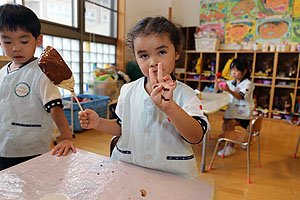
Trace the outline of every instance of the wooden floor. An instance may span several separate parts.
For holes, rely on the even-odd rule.
[[[246,151],[241,149],[240,147],[236,147],[236,152],[233,156],[223,159],[216,157],[213,170],[204,173],[200,173],[200,179],[207,181],[214,185],[216,193],[216,199],[223,200],[239,200],[243,199],[256,200],[264,200],[268,199],[277,200],[287,200],[300,199],[300,147],[297,159],[292,157],[300,131],[300,126],[292,126],[286,121],[268,119],[264,119],[261,137],[261,168],[257,168],[257,153],[256,144],[251,147],[251,174],[252,184],[247,184],[246,163]],[[81,149],[107,156],[109,156],[109,148],[111,136],[93,131],[89,130],[76,134],[76,147]],[[209,116],[212,131],[211,132],[212,139],[208,140],[206,168],[207,170],[216,142],[216,136],[220,133],[222,121],[223,113],[221,112]],[[198,163],[200,169],[202,146],[194,146],[194,149]]]

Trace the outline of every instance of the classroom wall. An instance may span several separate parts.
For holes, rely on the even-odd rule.
[[[141,19],[145,17],[154,16],[161,16],[168,17],[168,13],[170,5],[171,0],[126,0],[125,15],[125,38],[126,36],[128,31]],[[126,55],[125,59],[127,62],[133,59],[132,52],[133,51],[125,51]]]
[[[177,24],[183,26],[199,26],[200,10],[200,0],[126,0],[125,17],[125,33],[127,33],[141,18],[151,16],[163,16],[168,18],[169,14],[169,7],[172,7],[172,21]],[[126,51],[125,63],[133,59],[131,51]]]

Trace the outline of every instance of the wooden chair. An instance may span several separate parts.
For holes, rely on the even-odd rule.
[[[237,131],[239,130],[228,131],[220,135],[216,145],[214,151],[209,167],[210,171],[211,170],[218,147],[221,142],[225,141],[224,151],[227,146],[229,141],[236,144],[243,145],[247,147],[247,179],[248,183],[251,183],[250,174],[250,145],[253,141],[254,143],[253,137],[257,137],[257,143],[258,163],[258,167],[261,167],[260,160],[260,142],[259,137],[262,126],[263,117],[261,116],[256,116],[250,121],[250,125],[248,129],[247,130],[249,131]],[[224,157],[224,155],[221,156]]]
[[[121,136],[113,136],[111,140],[110,147],[110,158],[112,154],[112,152],[113,150],[120,137]]]

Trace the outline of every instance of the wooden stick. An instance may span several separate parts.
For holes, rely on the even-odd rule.
[[[79,106],[81,111],[84,112],[84,111],[76,95],[74,91],[71,91],[72,95],[76,98],[75,99],[77,102]]]

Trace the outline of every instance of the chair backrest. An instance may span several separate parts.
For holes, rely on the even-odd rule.
[[[251,121],[251,123],[250,132],[252,136],[255,136],[259,134],[262,127],[263,117],[261,116],[255,116]]]
[[[111,155],[113,150],[120,137],[118,136],[113,136],[111,140],[110,147],[110,157]]]

